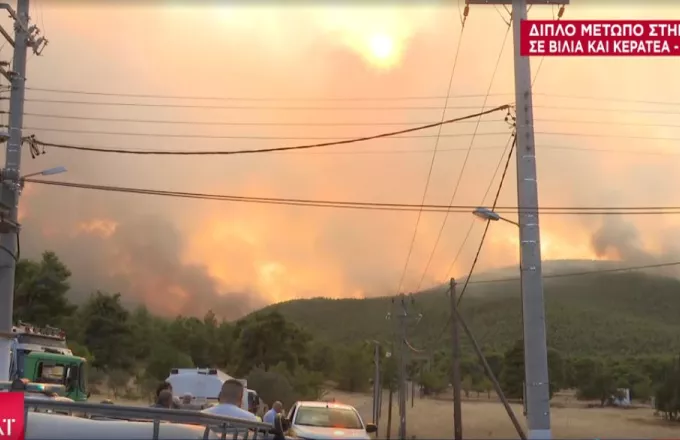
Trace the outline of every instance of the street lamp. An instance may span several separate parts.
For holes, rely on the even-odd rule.
[[[489,208],[483,207],[477,207],[472,213],[477,217],[484,220],[489,221],[503,221],[514,225],[518,227],[520,226],[519,223],[501,216],[497,213]]]
[[[63,173],[67,171],[66,167],[60,166],[57,167],[51,168],[38,172],[28,174],[21,177],[21,181],[23,181],[27,178],[37,176],[49,176]]]
[[[478,206],[473,212],[476,217],[488,221],[503,221],[517,226],[520,230],[520,279],[522,295],[522,311],[525,367],[525,381],[523,386],[524,398],[524,412],[530,428],[530,438],[549,438],[545,431],[535,430],[531,434],[531,426],[547,418],[549,427],[549,387],[547,355],[547,346],[545,336],[545,317],[544,313],[542,279],[540,272],[536,272],[536,266],[523,266],[523,257],[527,251],[523,248],[525,244],[533,244],[528,240],[523,240],[522,226],[517,222],[507,219],[490,209]],[[529,293],[531,298],[535,297],[538,291],[540,301],[527,301],[526,299]],[[537,220],[533,223],[528,223],[524,227],[537,227]],[[531,277],[524,277],[525,271],[530,272]],[[540,270],[540,255],[537,263]]]

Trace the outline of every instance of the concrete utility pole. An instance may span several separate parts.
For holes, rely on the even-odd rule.
[[[515,92],[516,96],[517,172],[519,216],[520,264],[524,334],[526,395],[528,435],[529,439],[551,439],[548,365],[543,286],[541,260],[538,206],[537,177],[533,120],[532,84],[530,59],[520,55],[520,23],[527,18],[527,5],[568,5],[570,0],[466,0],[466,4],[505,5],[512,5],[512,24],[513,28]]]
[[[1,172],[2,183],[1,187],[0,202],[3,213],[0,219],[0,289],[0,380],[9,380],[11,340],[13,317],[14,284],[20,226],[18,222],[18,201],[23,185],[20,172],[25,91],[27,52],[29,48],[39,56],[48,41],[43,37],[38,37],[40,32],[37,27],[30,25],[29,10],[29,0],[17,0],[17,12],[8,4],[0,3],[0,9],[6,10],[14,20],[15,41],[7,40],[14,47],[12,72],[0,67],[0,73],[11,83],[9,130],[7,142],[5,167]],[[7,39],[8,33],[3,30],[0,34]]]
[[[452,375],[454,418],[454,440],[463,440],[462,429],[462,415],[461,392],[461,382],[460,347],[459,326],[457,308],[457,304],[456,283],[452,277],[450,283],[451,328],[452,344]]]

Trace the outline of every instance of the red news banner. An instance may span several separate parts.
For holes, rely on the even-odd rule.
[[[25,422],[24,417],[24,394],[19,392],[0,392],[0,440],[24,440],[25,435],[24,426]]]
[[[680,56],[680,21],[627,21],[623,20],[585,21],[523,20],[521,24],[520,47],[522,56]]]

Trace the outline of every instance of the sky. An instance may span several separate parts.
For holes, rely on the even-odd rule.
[[[32,1],[31,16],[51,42],[41,55],[28,58],[28,88],[161,96],[154,98],[55,93],[29,89],[24,131],[45,142],[130,149],[223,150],[289,146],[329,139],[364,136],[477,112],[483,107],[513,103],[512,33],[505,41],[507,13],[500,7],[472,6],[463,31],[456,3],[343,5],[339,3],[282,6],[176,2],[113,3],[50,2]],[[267,304],[308,297],[360,298],[428,288],[468,271],[485,225],[466,213],[450,213],[433,254],[445,214],[423,213],[409,260],[405,265],[418,213],[364,211],[177,199],[28,185],[20,204],[22,257],[33,258],[45,250],[54,250],[72,270],[73,295],[83,297],[96,289],[121,293],[126,300],[146,304],[154,313],[201,315],[210,309],[230,319]],[[443,128],[437,144],[437,128],[418,133],[420,137],[394,138],[314,150],[254,155],[158,157],[102,154],[49,148],[34,160],[26,150],[21,165],[24,174],[64,165],[69,172],[48,178],[59,181],[245,196],[420,204],[435,146],[437,151],[425,203],[448,204],[459,180],[453,205],[490,205],[500,180],[496,171],[511,133],[502,112]],[[677,194],[680,89],[673,86],[680,61],[674,58],[598,58],[554,57],[532,59],[540,205],[545,206],[680,206]],[[545,215],[540,219],[543,259],[677,260],[677,216],[614,217]],[[575,1],[565,10],[565,19],[618,18],[680,18],[680,8],[613,6]],[[477,268],[481,271],[518,264],[517,229],[510,224],[492,224]],[[499,199],[499,206],[516,206],[516,177],[513,159]],[[529,17],[551,19],[556,10],[536,5]],[[453,69],[448,111],[442,111]],[[455,260],[467,231],[472,227],[471,236]],[[124,119],[128,122],[86,120],[82,118]],[[7,45],[0,53],[4,60],[12,55]],[[233,99],[171,99],[167,96]],[[104,105],[100,103],[131,103],[151,105]]]

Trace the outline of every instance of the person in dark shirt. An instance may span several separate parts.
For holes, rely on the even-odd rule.
[[[167,389],[160,391],[156,403],[151,406],[155,408],[160,408],[171,409],[173,405],[173,397],[172,392]]]
[[[158,403],[160,398],[160,396],[163,391],[167,391],[170,393],[171,399],[171,406],[168,407],[174,409],[179,409],[179,405],[174,400],[172,397],[173,396],[173,392],[172,385],[168,382],[163,382],[157,387],[156,392],[156,402],[154,405]]]

